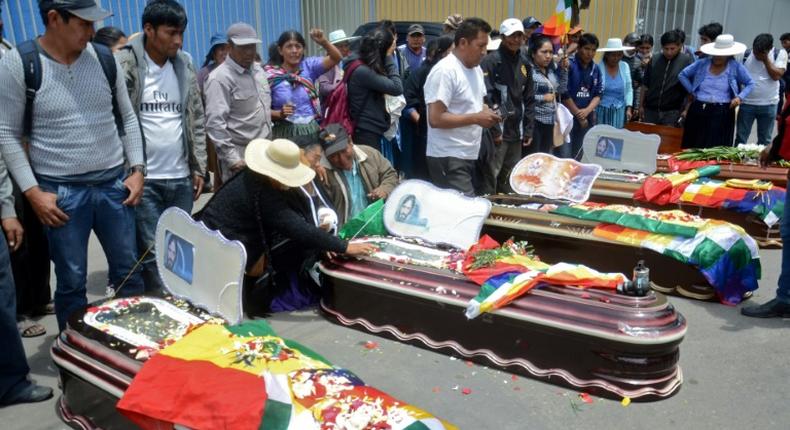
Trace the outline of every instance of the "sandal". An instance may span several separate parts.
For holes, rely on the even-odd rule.
[[[42,325],[35,322],[29,319],[25,319],[25,320],[18,322],[17,325],[21,337],[26,338],[31,338],[41,336],[46,334],[46,328]]]

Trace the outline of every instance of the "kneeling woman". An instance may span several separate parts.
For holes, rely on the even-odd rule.
[[[244,245],[248,256],[245,280],[245,309],[247,313],[264,313],[270,311],[270,304],[275,295],[290,286],[277,284],[279,276],[274,276],[271,258],[273,245],[287,239],[304,248],[324,252],[343,253],[354,256],[371,254],[376,248],[365,244],[351,244],[336,237],[308,222],[288,204],[288,189],[304,186],[313,180],[315,172],[300,161],[300,150],[293,142],[282,139],[272,141],[257,139],[250,142],[245,151],[246,168],[229,180],[195,217],[212,229],[218,230],[230,240],[238,240]],[[255,283],[264,285],[258,292],[253,288]]]

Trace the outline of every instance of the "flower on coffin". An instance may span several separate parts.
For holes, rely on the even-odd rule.
[[[272,337],[258,337],[244,342],[238,341],[234,341],[232,349],[223,348],[219,351],[223,354],[234,354],[235,358],[232,364],[238,364],[242,363],[247,366],[252,367],[256,361],[262,360],[269,361],[285,361],[295,357],[294,351],[284,345],[281,339]]]

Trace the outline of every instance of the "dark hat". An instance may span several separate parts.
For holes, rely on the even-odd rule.
[[[410,36],[413,34],[417,34],[418,33],[424,35],[425,33],[423,26],[419,24],[412,24],[408,29],[407,35]]]
[[[92,22],[103,20],[113,15],[112,13],[98,6],[95,0],[39,0],[39,10],[59,9],[64,10],[84,20]]]
[[[536,27],[542,25],[540,21],[538,21],[535,17],[531,16],[526,17],[522,22],[525,29]]]
[[[333,124],[329,124],[320,135],[324,142],[322,146],[326,157],[328,157],[336,153],[346,149],[349,142],[349,137],[347,132],[344,127],[339,124],[335,123]]]

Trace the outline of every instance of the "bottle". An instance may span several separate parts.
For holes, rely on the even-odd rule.
[[[644,265],[644,260],[639,260],[636,266],[633,271],[633,276],[632,280],[634,289],[636,295],[641,296],[646,295],[650,289],[649,268]]]

